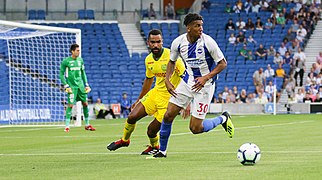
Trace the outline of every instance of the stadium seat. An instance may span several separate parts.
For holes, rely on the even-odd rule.
[[[86,10],[82,9],[80,10],[78,10],[78,18],[79,20],[83,20],[86,19]]]
[[[40,20],[45,20],[46,19],[46,15],[45,10],[37,10],[37,19]]]
[[[35,10],[28,10],[28,20],[36,20],[37,18],[37,11]]]

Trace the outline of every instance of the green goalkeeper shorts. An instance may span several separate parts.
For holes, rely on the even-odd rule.
[[[72,93],[70,94],[68,94],[68,104],[75,104],[77,101],[86,102],[88,101],[87,93],[84,91],[86,90],[82,91],[79,89],[81,88],[72,88]]]

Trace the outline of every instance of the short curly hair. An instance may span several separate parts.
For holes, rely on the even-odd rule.
[[[196,13],[190,13],[186,15],[184,19],[184,25],[187,26],[192,22],[198,20],[203,20],[203,17],[200,15]]]

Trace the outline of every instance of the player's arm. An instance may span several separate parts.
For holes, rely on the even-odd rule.
[[[72,91],[67,82],[65,77],[65,73],[67,66],[66,67],[66,62],[67,61],[63,60],[60,66],[60,79],[62,83],[64,86],[65,90],[67,93],[71,93]]]
[[[174,72],[176,66],[176,62],[179,56],[178,47],[179,46],[178,39],[176,39],[172,42],[171,47],[170,56],[170,60],[167,65],[166,73],[165,84],[168,91],[172,96],[176,97],[177,93],[175,92],[175,88],[173,84],[170,81],[170,79]]]
[[[84,61],[82,60],[81,75],[83,81],[85,85],[85,89],[86,93],[88,93],[92,90],[91,89],[88,83],[86,74],[85,70]]]
[[[147,94],[151,88],[154,80],[153,76],[152,78],[150,78],[146,77],[143,83],[141,91],[139,96],[136,101],[132,104],[131,109],[135,109],[134,108],[141,98]]]

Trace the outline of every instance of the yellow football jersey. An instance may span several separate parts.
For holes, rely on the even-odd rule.
[[[165,85],[165,81],[167,65],[170,60],[170,49],[166,48],[163,48],[163,52],[161,56],[158,60],[153,59],[153,54],[151,53],[147,56],[145,60],[146,72],[146,77],[151,78],[156,77],[155,86],[154,88],[160,91],[168,92]],[[175,70],[170,80],[172,84],[176,87],[180,83],[181,79],[181,77],[185,71],[185,67],[183,62],[181,58],[180,58],[176,61],[176,65]]]

